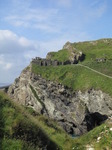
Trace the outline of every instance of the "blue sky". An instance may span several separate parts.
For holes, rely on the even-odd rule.
[[[102,38],[112,38],[112,10],[111,8],[112,4],[112,0],[0,0],[0,69],[0,83],[6,82],[10,83],[19,75],[23,68],[27,66],[30,62],[32,58],[37,56],[44,57],[46,56],[47,52],[51,51],[55,51],[61,49],[64,44],[68,41],[73,42],[90,40],[94,40]]]

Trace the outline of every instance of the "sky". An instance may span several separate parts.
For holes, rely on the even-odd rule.
[[[0,0],[0,83],[13,83],[15,78],[19,76],[23,68],[29,65],[30,61],[35,57],[46,57],[46,54],[51,51],[56,51],[62,48],[67,41],[74,42],[93,40],[104,38],[112,38],[112,0]]]

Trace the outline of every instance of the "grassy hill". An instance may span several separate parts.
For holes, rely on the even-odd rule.
[[[97,90],[101,90],[106,93],[107,93],[112,96],[112,44],[112,39],[100,39],[102,40],[92,41],[73,43],[72,44],[71,42],[70,49],[65,49],[65,48],[56,52],[52,52],[50,53],[50,57],[52,60],[65,61],[69,59],[71,53],[71,49],[79,51],[82,51],[83,54],[85,54],[85,59],[77,65],[54,66],[45,66],[47,67],[41,66],[37,66],[36,64],[32,64],[32,72],[40,75],[48,80],[53,80],[51,81],[62,83],[62,84],[71,88],[76,91],[79,90],[85,91],[86,90],[93,88]],[[73,148],[71,149],[76,149],[83,150],[88,148],[86,147],[93,148],[96,150],[108,150],[112,149],[112,145],[111,141],[112,135],[111,127],[112,127],[112,121],[108,121],[103,124],[102,125],[97,127],[91,131],[84,135],[79,138],[75,139],[74,140]],[[96,59],[100,59],[100,58],[104,58],[107,60],[104,62],[97,62]],[[83,66],[88,66],[86,67]],[[106,76],[111,76],[109,77]]]
[[[64,61],[68,60],[68,59],[70,56],[72,51],[76,52],[80,51],[84,52],[82,53],[85,54],[86,57],[85,58],[84,62],[95,60],[96,58],[100,58],[104,57],[111,60],[112,58],[112,39],[99,39],[101,40],[91,41],[82,42],[72,43],[70,44],[70,48],[65,49],[65,46],[64,49],[60,50],[57,52],[51,52],[49,53],[52,60]]]
[[[44,78],[55,81],[56,82],[62,83],[62,84],[71,88],[74,90],[80,90],[84,91],[88,89],[93,88],[97,90],[99,89],[105,92],[110,94],[112,97],[112,79],[106,77],[81,66],[75,65],[69,65],[53,67],[54,66],[46,67],[40,67],[34,64],[33,63],[32,69],[34,73],[39,74]]]
[[[86,134],[78,138],[73,138],[68,135],[63,131],[61,127],[58,126],[57,122],[56,122],[34,112],[31,108],[27,108],[19,105],[8,98],[6,94],[0,91],[0,150],[33,150],[44,149],[46,146],[48,150],[62,149],[63,150],[86,150],[88,146],[97,150],[108,150],[112,149],[112,142],[111,144],[112,134],[111,128],[112,126],[112,122],[109,120],[105,122],[100,126],[97,127]],[[32,64],[32,72],[40,75],[48,80],[52,80],[52,81],[61,83],[75,90],[80,90],[84,91],[93,88],[97,90],[100,88],[103,92],[108,93],[112,96],[112,78],[110,78],[84,67],[80,65],[51,66],[37,66],[36,64]],[[72,43],[71,46],[78,51],[82,51],[85,56],[85,60],[78,63],[87,66],[106,75],[112,76],[112,60],[111,62],[112,56],[112,39],[103,39],[101,40],[86,42]],[[66,61],[71,55],[72,48],[69,49],[63,49],[57,52],[50,53],[52,60]],[[101,63],[96,62],[96,58],[106,58],[106,62],[99,62]]]
[[[112,96],[112,79],[104,76],[93,71],[82,66],[78,65],[74,65],[56,66],[49,66],[45,67],[43,66],[41,67],[34,64],[32,66],[32,71],[37,74],[39,74],[43,77],[47,79],[62,83],[63,84],[73,89],[74,90],[86,90],[91,88],[103,90],[101,91],[108,93]],[[51,59],[64,60],[65,62],[68,58],[71,52],[71,47],[83,52],[84,55],[85,53],[85,57],[84,61],[78,63],[86,66],[87,66],[106,75],[112,76],[112,39],[101,39],[103,40],[92,41],[86,42],[72,43],[69,52],[69,49],[63,49],[57,52],[50,53]],[[106,58],[106,62],[101,62],[99,63],[95,60],[98,58]]]
[[[72,46],[79,50],[81,50],[86,56],[85,62],[86,61],[91,61],[97,58],[106,57],[108,59],[112,59],[112,39],[101,39],[99,39],[101,40],[91,41],[87,42],[89,41],[83,42],[73,43]]]

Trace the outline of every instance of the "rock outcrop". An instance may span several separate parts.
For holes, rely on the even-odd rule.
[[[75,92],[59,83],[56,83],[52,81],[48,81],[40,76],[32,73],[29,68],[27,68],[21,73],[20,77],[15,80],[14,84],[9,87],[8,93],[12,99],[19,102],[21,104],[31,107],[37,112],[41,114],[45,115],[53,119],[58,121],[58,122],[64,129],[64,130],[70,134],[80,135],[90,130],[99,124],[110,116],[112,115],[112,98],[107,94],[106,94],[99,90],[97,91],[93,89],[84,92],[78,91]]]

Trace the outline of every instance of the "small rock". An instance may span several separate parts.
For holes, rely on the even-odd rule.
[[[102,138],[100,137],[98,137],[97,140],[98,141]]]
[[[94,149],[91,145],[87,145],[86,147],[87,149],[85,150],[94,150]]]

